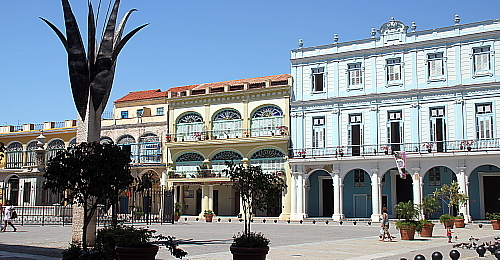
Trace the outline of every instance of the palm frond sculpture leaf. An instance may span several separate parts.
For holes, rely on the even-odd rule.
[[[119,53],[129,39],[136,33],[149,24],[145,24],[134,29],[121,39],[125,25],[131,13],[137,10],[133,9],[127,12],[116,29],[116,24],[120,0],[115,1],[111,12],[107,21],[103,36],[97,50],[96,28],[92,4],[89,1],[88,28],[88,34],[87,41],[88,53],[86,54],[81,35],[75,18],[68,0],[62,0],[66,31],[66,36],[55,26],[50,22],[44,18],[40,17],[54,31],[61,41],[68,55],[68,67],[73,97],[77,110],[81,118],[85,120],[86,113],[91,101],[94,111],[104,111],[111,90],[115,72],[116,61]]]

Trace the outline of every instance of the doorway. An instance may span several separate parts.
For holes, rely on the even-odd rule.
[[[354,195],[354,217],[361,218],[369,217],[368,216],[368,210],[367,195],[363,194],[361,195]]]
[[[331,217],[333,214],[333,180],[330,178],[326,179],[322,179],[322,205],[323,211],[322,216],[325,217]]]
[[[395,175],[396,181],[396,204],[400,202],[404,202],[413,201],[413,193],[412,180],[411,175],[406,175],[408,176],[404,179],[400,178],[398,174]]]
[[[484,203],[485,213],[489,212],[490,213],[500,212],[500,200],[499,202],[500,194],[500,189],[497,188],[500,186],[500,176],[483,176],[483,189]]]
[[[361,153],[361,125],[357,124],[359,125],[351,125],[352,134],[351,138],[352,150],[352,155],[355,156],[359,156]]]

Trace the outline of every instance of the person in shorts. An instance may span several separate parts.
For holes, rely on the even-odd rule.
[[[389,242],[392,242],[392,238],[389,232],[389,221],[388,217],[387,208],[383,208],[382,211],[382,217],[381,226],[383,230],[383,235],[382,233],[380,241],[385,241],[386,236],[387,237]]]
[[[4,217],[4,225],[2,230],[0,231],[5,233],[8,223],[14,230],[15,233],[17,230],[15,226],[13,225],[12,221],[13,221],[12,217],[12,213],[14,210],[14,208],[11,201],[9,200],[6,201],[6,205],[7,206],[3,207]]]

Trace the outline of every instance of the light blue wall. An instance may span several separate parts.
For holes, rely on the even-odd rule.
[[[372,213],[372,200],[367,200],[367,216],[355,216],[354,203],[354,195],[358,194],[361,195],[365,194],[367,195],[371,195],[371,185],[370,176],[365,172],[364,176],[364,180],[365,186],[363,187],[354,187],[354,172],[352,169],[343,179],[343,212],[345,216],[349,218],[358,217],[369,217]]]
[[[315,217],[320,216],[320,209],[323,205],[320,205],[320,198],[321,196],[320,191],[321,191],[320,187],[321,183],[318,181],[318,177],[321,176],[325,176],[329,178],[331,178],[330,174],[323,170],[319,170],[312,173],[309,177],[309,183],[310,187],[308,195],[308,212],[307,212],[310,217]],[[332,198],[333,196],[333,187],[332,189]]]

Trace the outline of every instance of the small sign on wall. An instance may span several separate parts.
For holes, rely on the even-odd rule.
[[[184,192],[184,198],[194,198],[194,190],[187,190],[185,191]]]

